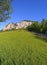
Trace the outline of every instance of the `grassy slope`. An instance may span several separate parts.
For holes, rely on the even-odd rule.
[[[47,43],[46,42],[36,38],[35,39],[35,35],[32,33],[31,33],[24,31],[7,31],[9,32],[4,32],[0,33],[0,64],[5,65],[47,65]]]

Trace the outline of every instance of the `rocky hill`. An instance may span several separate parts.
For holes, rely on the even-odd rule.
[[[3,31],[10,30],[15,28],[15,24],[14,23],[10,23],[6,25],[3,29]]]
[[[23,21],[16,23],[17,24],[11,23],[7,24],[3,29],[3,31],[14,29],[20,29],[25,28],[33,23],[31,21],[23,20]]]

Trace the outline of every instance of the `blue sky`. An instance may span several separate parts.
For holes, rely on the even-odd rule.
[[[35,20],[36,22],[36,20],[40,22],[43,18],[47,19],[47,0],[13,0],[12,4],[13,10],[13,11],[11,15],[11,19],[8,19],[6,22],[0,23],[0,30],[2,28],[7,24],[11,22],[15,22],[13,23],[20,22],[22,20]]]

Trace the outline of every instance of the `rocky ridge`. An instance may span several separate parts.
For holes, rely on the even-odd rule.
[[[3,31],[14,29],[20,29],[25,28],[33,23],[31,21],[23,20],[23,21],[16,23],[17,24],[11,23],[7,24],[3,29]]]

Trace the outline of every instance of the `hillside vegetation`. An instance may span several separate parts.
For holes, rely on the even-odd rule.
[[[31,31],[43,34],[47,34],[47,20],[46,19],[42,19],[41,23],[37,21],[32,23],[32,24],[27,27],[27,30],[30,31]]]
[[[40,39],[36,38],[36,36],[32,33],[26,31],[20,30],[22,31],[18,30],[16,31],[12,31],[0,32],[0,65],[47,65],[47,42],[44,41]]]

